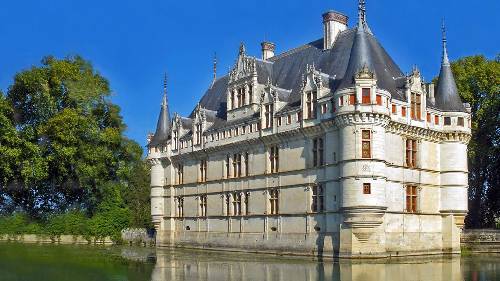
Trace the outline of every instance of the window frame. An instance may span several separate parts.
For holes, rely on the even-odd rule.
[[[419,212],[418,207],[418,201],[419,193],[418,186],[414,185],[406,185],[405,188],[405,212],[410,213],[417,213]]]
[[[367,129],[362,129],[361,132],[361,158],[366,159],[371,159],[372,157],[372,131]],[[367,139],[365,133],[368,133],[368,137]],[[365,145],[367,145],[367,149],[365,146]],[[365,148],[368,150],[366,152]],[[365,154],[365,152],[369,153],[367,154]]]

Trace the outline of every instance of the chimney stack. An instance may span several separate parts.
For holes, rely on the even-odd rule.
[[[275,55],[275,44],[271,42],[266,42],[266,41],[261,43],[262,49],[262,58],[263,60],[267,60]]]
[[[339,33],[347,29],[348,17],[345,15],[335,11],[328,11],[321,16],[323,16],[324,34],[324,50],[331,49]]]

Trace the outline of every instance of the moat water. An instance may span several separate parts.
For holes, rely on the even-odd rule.
[[[272,280],[285,281],[302,280],[367,281],[376,280],[435,281],[440,280],[444,281],[467,280],[473,281],[500,280],[500,255],[472,255],[454,258],[418,258],[391,260],[361,261],[321,261],[305,258],[289,258],[266,255],[202,251],[178,249],[164,249],[121,247],[72,246],[66,245],[35,245],[11,243],[0,243],[0,280],[94,280],[216,280]]]

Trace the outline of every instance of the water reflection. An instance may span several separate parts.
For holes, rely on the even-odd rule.
[[[265,255],[252,255],[229,253],[193,251],[187,250],[157,250],[156,255],[156,263],[151,280],[277,280],[281,281],[306,280],[326,280],[357,281],[386,280],[408,280],[444,281],[465,280],[461,268],[461,258],[443,258],[425,259],[419,258],[391,261],[384,260],[372,261],[344,261],[337,262],[329,261],[319,262],[312,260],[282,258]]]

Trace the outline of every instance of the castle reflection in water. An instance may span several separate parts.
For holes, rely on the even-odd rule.
[[[434,281],[460,281],[464,280],[461,257],[447,258],[422,259],[418,258],[393,261],[384,260],[370,261],[359,261],[343,260],[338,262],[328,261],[319,262],[314,260],[276,258],[275,256],[249,255],[213,252],[209,253],[176,251],[157,251],[156,256],[156,264],[151,280],[276,280],[280,281],[307,280],[339,280],[343,281],[398,280],[415,281],[419,280]],[[466,280],[491,280],[481,278],[475,279]]]

